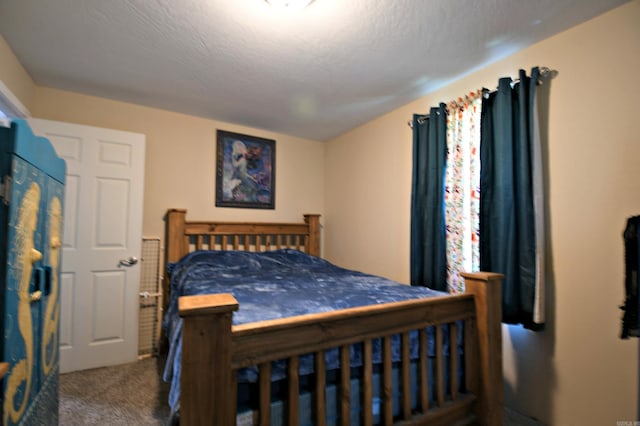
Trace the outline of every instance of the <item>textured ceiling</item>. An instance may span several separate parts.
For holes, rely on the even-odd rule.
[[[338,135],[428,93],[476,69],[626,2],[615,0],[315,0],[305,10],[296,11],[276,10],[261,0],[0,0],[0,32],[37,84],[62,89],[141,104],[322,141]]]

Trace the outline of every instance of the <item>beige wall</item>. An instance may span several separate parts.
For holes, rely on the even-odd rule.
[[[148,236],[163,236],[164,228],[163,216],[167,208],[187,208],[189,219],[249,220],[301,222],[303,213],[324,213],[324,147],[322,143],[187,115],[48,88],[36,87],[36,99],[32,112],[34,117],[141,133],[146,135],[146,155],[143,233]],[[228,130],[276,140],[276,210],[215,208],[215,163],[216,129]]]
[[[412,132],[407,123],[414,113],[427,113],[429,107],[481,87],[495,87],[500,76],[516,76],[519,68],[529,69],[534,65],[547,66],[559,72],[549,86],[547,140],[550,236],[549,319],[546,332],[534,333],[515,327],[504,327],[505,400],[508,405],[553,425],[615,425],[615,420],[636,420],[638,364],[637,340],[619,340],[621,310],[617,308],[623,300],[623,253],[622,234],[627,216],[640,214],[640,184],[638,161],[640,157],[640,133],[636,128],[640,116],[634,106],[640,95],[637,78],[640,67],[640,0],[635,1],[519,52],[446,87],[328,142],[326,152],[325,254],[330,259],[342,265],[388,276],[405,282],[409,281],[409,241]]]
[[[25,108],[30,109],[32,105],[35,87],[34,83],[31,77],[26,71],[6,42],[0,34],[0,80],[11,92],[15,97]]]

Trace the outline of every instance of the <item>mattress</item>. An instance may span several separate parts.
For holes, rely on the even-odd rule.
[[[218,293],[231,293],[239,303],[239,310],[232,315],[234,325],[306,314],[420,298],[436,297],[446,294],[423,287],[408,286],[385,278],[339,267],[323,259],[290,249],[266,252],[226,251],[197,251],[189,254],[178,262],[168,266],[171,279],[171,297],[163,323],[170,347],[163,378],[171,384],[169,403],[173,411],[179,406],[181,341],[182,321],[178,314],[177,301],[179,296]],[[255,383],[258,379],[257,368],[247,368],[238,372],[238,383]],[[300,357],[300,376],[312,375],[314,366],[312,354]],[[326,370],[339,369],[338,349],[325,352]],[[282,380],[286,375],[286,362],[274,362],[272,366],[272,381]],[[362,365],[362,352],[359,345],[351,345],[351,366],[356,367]],[[392,336],[393,361],[398,361],[400,357],[400,336]],[[379,340],[373,340],[373,364],[381,362],[381,344]],[[429,332],[428,345],[429,356],[433,357],[435,348],[434,333]],[[411,359],[418,357],[418,343],[410,345]],[[444,351],[448,352],[447,332],[445,336]],[[417,331],[409,337],[417,342]]]

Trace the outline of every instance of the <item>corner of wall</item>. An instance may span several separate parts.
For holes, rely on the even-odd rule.
[[[0,94],[10,102],[14,104],[13,106],[24,115],[28,115],[33,105],[34,94],[36,85],[31,77],[12,50],[4,38],[0,34],[0,81],[2,90]]]

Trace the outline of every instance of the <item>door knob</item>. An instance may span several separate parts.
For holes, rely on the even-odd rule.
[[[138,260],[136,257],[132,256],[130,257],[125,259],[121,259],[119,262],[120,267],[121,266],[130,267],[136,264],[137,264]]]

